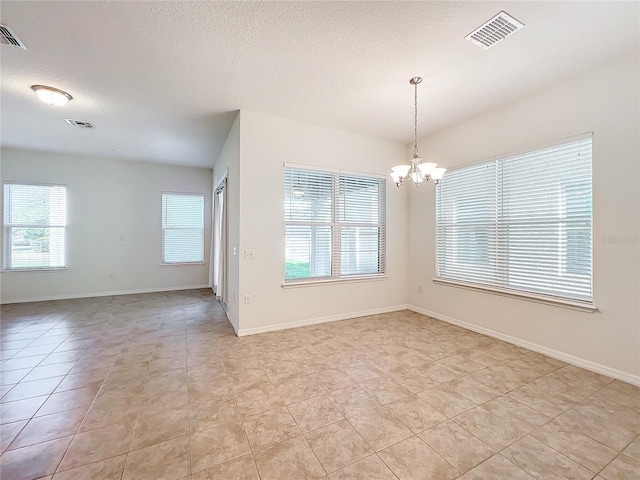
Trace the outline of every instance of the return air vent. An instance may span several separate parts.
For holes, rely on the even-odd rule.
[[[27,50],[26,46],[17,36],[10,27],[0,24],[0,44],[5,45],[17,47],[22,49]]]
[[[478,46],[484,49],[488,49],[523,27],[525,25],[502,10],[501,12],[466,36],[465,39]]]
[[[85,129],[94,129],[94,125],[91,123],[87,121],[82,121],[70,119],[65,119],[65,120],[69,125]]]

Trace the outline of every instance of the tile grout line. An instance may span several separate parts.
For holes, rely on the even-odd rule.
[[[91,408],[95,403],[95,401],[99,394],[102,390],[104,386],[105,382],[115,365],[115,357],[113,363],[105,377],[102,381],[91,403],[77,429],[71,440],[64,453],[61,457],[54,471],[53,475],[54,475],[60,472],[58,470],[70,448],[78,432],[85,420]],[[81,388],[87,388],[85,387],[78,387]],[[76,388],[71,390],[77,390]],[[83,431],[79,433],[84,433]],[[112,458],[111,456],[107,458]]]
[[[528,429],[526,430],[526,434],[521,438],[517,440],[510,445],[495,453],[490,458],[494,456],[499,454],[512,445],[517,442],[528,436],[532,436],[532,434],[536,429],[540,427],[548,424],[555,420],[559,417],[563,415],[565,412],[574,408],[579,405],[583,404],[585,402],[590,398],[595,395],[602,390],[603,390],[608,387],[607,386],[611,384],[611,383],[605,385],[601,385],[598,390],[592,392],[581,400],[581,401],[577,403],[572,405],[569,409],[564,412],[560,413],[555,416],[549,416],[548,415],[548,419],[544,424],[533,427],[534,428],[530,430]],[[551,370],[531,380],[527,383],[528,382],[525,382],[521,385],[510,390],[506,392],[502,392],[501,390],[498,390],[499,394],[495,399],[491,399],[486,402],[485,402],[478,404],[474,402],[471,402],[475,405],[471,409],[477,408],[482,406],[486,403],[496,399],[503,398],[505,398],[510,399],[519,404],[522,405],[527,408],[531,408],[536,411],[537,411],[535,408],[528,405],[514,398],[510,397],[509,396],[508,394],[514,390],[523,386],[534,382],[539,379],[545,377],[543,376],[549,375],[557,370],[560,370],[565,367],[559,367],[554,370]],[[473,380],[486,387],[492,390],[493,390],[493,388],[480,380],[479,380],[472,376],[472,375],[478,371],[475,372],[466,372],[458,378],[464,378],[469,377]],[[246,437],[246,430],[245,426],[244,417],[240,416],[241,422],[244,430],[246,440],[249,441]],[[448,357],[442,357],[437,360],[433,363],[442,363],[446,366],[442,360],[456,355],[451,355]],[[233,397],[236,410],[238,410],[238,405],[236,399],[235,392],[232,392],[232,397]],[[343,373],[344,373],[344,368],[340,367],[340,365],[335,363],[334,368],[335,368],[339,371]],[[382,376],[385,378],[391,378],[390,373],[385,371]],[[191,437],[191,428],[190,419],[188,422],[188,427],[189,437]],[[312,450],[315,455],[315,450],[314,452],[309,443],[304,432],[301,434],[304,436],[308,446],[312,449]],[[253,458],[253,449],[251,446],[250,442],[248,442],[249,444],[250,449],[252,453],[251,454],[253,459],[254,467],[255,465],[255,458]],[[490,368],[495,365],[490,365],[478,370],[481,371],[486,370]],[[547,446],[556,451],[561,455],[564,457],[566,456],[561,452],[548,445]],[[614,459],[619,458],[622,454],[623,456],[623,451],[619,451]],[[524,354],[519,356],[519,360],[525,357],[531,353],[526,353]],[[191,400],[187,399],[187,411],[191,410],[190,409],[189,403],[190,401]],[[100,387],[99,391],[101,391],[105,383],[104,379]],[[433,386],[434,388],[443,385],[440,382]],[[452,419],[455,417],[447,417],[447,421],[451,420],[455,423],[456,422]],[[291,413],[289,409],[289,406],[285,405],[285,406],[287,410],[291,416]],[[189,338],[187,334],[186,333],[187,331],[185,327],[185,339]],[[110,367],[109,374],[113,370],[114,366],[113,365]],[[441,340],[437,340],[437,342],[446,341],[448,340],[445,339],[439,339]],[[466,429],[457,423],[455,424],[461,427],[459,428],[463,428],[466,432]],[[490,414],[498,417],[499,418],[503,418],[493,414],[493,412],[489,412]],[[477,438],[475,435],[469,432],[469,433],[472,437]],[[328,350],[327,348],[323,348],[324,353],[325,352],[329,351]],[[269,378],[270,383],[273,387],[273,383],[271,382],[271,378]],[[135,425],[134,423],[134,428],[132,431],[132,436],[135,429]],[[392,345],[393,345],[393,341],[392,341],[387,344]],[[393,338],[394,341],[396,338],[400,338],[400,336],[398,336]],[[158,338],[160,337],[156,337],[156,343],[157,345]],[[500,364],[494,366],[497,366],[504,365],[504,363]],[[278,393],[279,396],[282,401],[282,396]],[[140,411],[138,411],[137,415],[139,416],[140,415]],[[326,394],[324,391],[323,394],[326,398]],[[35,418],[35,413],[31,418]],[[130,440],[130,444],[131,444],[132,438],[131,436]],[[334,403],[329,400],[329,401],[332,405]],[[542,412],[539,413],[541,413],[546,416],[547,416],[547,415]],[[304,342],[304,340],[298,340],[300,343],[300,341]],[[94,401],[95,403],[95,396],[92,404],[92,406]],[[326,425],[324,426],[318,428],[322,428],[326,427]],[[412,396],[416,394],[412,392]],[[360,387],[361,388],[360,384],[356,382]],[[49,394],[48,399],[51,395],[53,394]],[[416,437],[416,434],[411,435]],[[460,353],[455,354],[459,356]],[[439,452],[435,451],[441,456]],[[48,356],[48,354],[45,358],[45,360]],[[451,381],[455,381],[457,379],[455,379]],[[345,420],[349,421],[349,418]],[[329,424],[332,424],[336,422],[333,422]],[[123,475],[124,473],[124,467],[123,469]],[[260,475],[259,471],[257,475]],[[464,353],[464,348],[462,350]],[[457,372],[459,373],[463,373],[463,372]],[[479,441],[481,441],[482,442],[483,441],[479,439]],[[127,452],[127,456],[128,454],[130,452]],[[245,358],[243,357],[238,357],[241,358]],[[449,382],[444,382],[444,383],[448,383]],[[516,361],[518,360],[514,360],[512,361]],[[226,372],[226,368],[225,366],[225,370]],[[148,381],[148,377],[147,375],[147,379]],[[187,390],[187,394],[188,396],[188,392]],[[136,420],[137,422],[137,418],[136,416]],[[294,421],[295,423],[295,419],[294,417]],[[189,444],[191,446],[190,441]],[[377,456],[377,453],[373,453],[376,454]],[[579,465],[579,462],[575,462],[578,463]],[[28,419],[27,424],[29,420]],[[349,425],[351,425],[350,422]],[[66,374],[65,377],[66,379]],[[420,393],[422,392],[417,392]],[[83,420],[84,422],[84,417]],[[297,426],[297,421],[296,424]],[[390,447],[385,447],[388,448]],[[316,457],[317,459],[317,454]],[[323,469],[324,471],[324,466]],[[325,472],[326,474],[326,469]]]
[[[600,475],[603,471],[617,459],[621,456],[627,456],[624,452],[631,444],[635,442],[635,437],[634,440],[630,441],[627,445],[618,452],[616,456],[597,472],[595,478]],[[629,458],[633,459],[634,458],[630,457]]]
[[[188,337],[185,329],[185,358],[186,376],[187,398],[187,421],[188,443],[189,452],[188,473],[189,478],[192,474],[192,466],[191,433],[191,413],[190,398],[189,365],[189,344]],[[157,345],[157,339],[155,345]]]

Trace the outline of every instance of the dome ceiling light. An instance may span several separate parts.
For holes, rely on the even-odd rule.
[[[52,87],[41,85],[33,85],[31,88],[36,94],[41,101],[48,104],[56,106],[62,106],[68,103],[68,102],[74,98],[68,93],[62,90]]]

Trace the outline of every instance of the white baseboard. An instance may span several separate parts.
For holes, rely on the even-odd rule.
[[[239,328],[237,320],[234,319],[230,313],[228,309],[228,307],[226,303],[222,301],[219,302],[225,312],[225,314],[235,332],[236,336],[238,336],[238,332]],[[211,287],[212,289],[213,291],[213,287]]]
[[[531,342],[486,328],[478,326],[468,322],[411,305],[407,305],[407,309],[475,332],[476,332],[519,346],[588,370],[635,385],[640,386],[640,375],[636,375],[616,369],[579,357],[575,356]]]
[[[226,316],[235,332],[236,336],[240,336],[239,333],[239,326],[237,320],[233,318],[231,314],[229,313],[228,309],[225,309]]]
[[[1,302],[3,304],[23,303],[32,302],[48,301],[72,299],[87,298],[110,296],[137,294],[176,291],[210,288],[209,285],[192,285],[188,286],[183,286],[165,287],[141,289],[101,292],[71,294],[37,297],[27,297],[15,299],[8,299]]]
[[[380,308],[363,311],[353,312],[309,319],[252,328],[236,330],[237,336],[245,336],[282,330],[325,323],[355,318],[404,310],[408,309],[406,304]]]

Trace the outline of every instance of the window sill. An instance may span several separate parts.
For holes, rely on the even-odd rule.
[[[366,276],[360,276],[339,278],[323,279],[306,280],[287,282],[285,282],[280,286],[284,289],[305,287],[325,285],[331,285],[347,283],[353,283],[375,281],[384,280],[388,279],[388,275],[370,275]]]
[[[19,268],[13,269],[3,269],[1,273],[37,273],[48,272],[65,271],[69,269],[66,267],[54,267],[50,268],[27,268],[17,269]]]
[[[531,293],[521,292],[494,287],[435,277],[432,279],[434,283],[457,287],[499,295],[561,307],[591,313],[595,312],[599,309],[592,303],[576,301]]]
[[[163,267],[172,267],[176,266],[178,267],[182,267],[187,266],[185,267],[192,266],[201,266],[207,264],[204,262],[186,262],[182,263],[161,263],[160,266]]]

